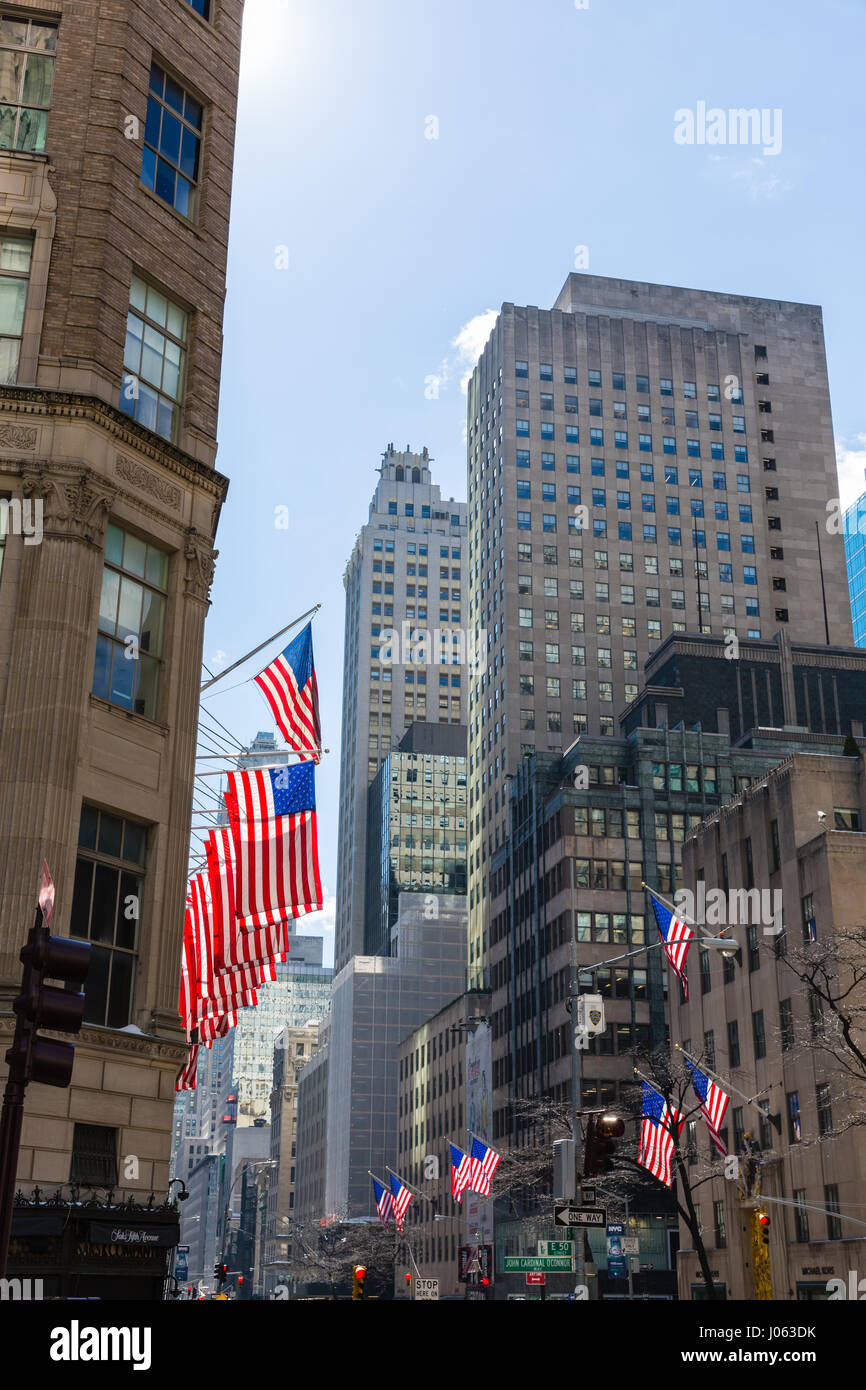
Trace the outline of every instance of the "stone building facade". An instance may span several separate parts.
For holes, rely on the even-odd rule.
[[[32,922],[42,861],[46,859],[57,888],[52,930],[90,938],[93,947],[86,1013],[70,1089],[28,1088],[19,1176],[23,1188],[87,1181],[133,1194],[167,1190],[175,1076],[184,1056],[177,1001],[203,633],[216,552],[213,543],[228,480],[214,468],[242,0],[193,5],[183,0],[59,0],[47,8],[22,1],[4,8],[0,47],[11,47],[23,83],[0,152],[0,274],[6,306],[0,326],[0,500],[6,499],[0,563],[0,1057],[14,1026],[10,1004],[20,981],[19,949]]]
[[[853,984],[852,962],[861,982],[841,1003],[853,1023],[852,1042],[863,1053],[866,994],[862,983],[864,894],[866,890],[866,777],[863,757],[799,751],[724,805],[687,836],[682,849],[684,888],[729,891],[728,885],[781,894],[781,921],[751,920],[730,929],[740,950],[735,962],[711,958],[688,1002],[671,1002],[671,1037],[713,1069],[731,1097],[723,1131],[729,1154],[740,1157],[740,1177],[724,1177],[701,1118],[689,1136],[694,1163],[718,1174],[695,1191],[714,1279],[729,1299],[751,1299],[756,1293],[752,1243],[755,1214],[759,1208],[769,1216],[769,1287],[773,1300],[826,1299],[837,1279],[850,1299],[851,1271],[856,1285],[866,1274],[862,1220],[866,1162],[862,1124],[866,1087],[862,1065],[834,1031],[829,1005],[820,1006],[802,977],[811,960],[828,959],[830,993],[837,996]],[[701,1296],[697,1257],[684,1227],[679,1257],[679,1297]],[[754,1095],[770,1114],[767,1120],[746,1098]]]

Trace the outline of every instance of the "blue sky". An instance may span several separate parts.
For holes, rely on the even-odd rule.
[[[234,177],[218,464],[232,481],[218,536],[219,555],[204,658],[216,670],[317,602],[324,605],[313,626],[325,741],[330,750],[318,778],[321,872],[330,895],[335,882],[343,616],[342,572],[369,504],[380,454],[388,443],[429,447],[444,494],[466,497],[462,379],[486,336],[485,314],[505,301],[550,307],[574,261],[575,246],[587,246],[591,273],[822,304],[834,411],[847,501],[861,490],[866,444],[861,341],[864,316],[862,54],[866,48],[866,8],[861,0],[832,0],[823,4],[700,0],[590,0],[586,10],[564,0],[247,0]],[[782,110],[782,148],[775,156],[749,145],[677,145],[673,113],[701,102],[710,107]],[[207,706],[244,741],[273,722],[254,686],[235,683],[259,668],[254,662],[224,682]],[[438,398],[424,394],[430,376],[441,378]],[[289,508],[288,529],[274,526],[279,507]]]

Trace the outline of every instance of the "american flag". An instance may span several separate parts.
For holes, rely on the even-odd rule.
[[[190,1048],[187,1062],[180,1072],[176,1082],[176,1091],[185,1090],[192,1090],[196,1088],[197,1065],[199,1048],[197,1044],[193,1044]]]
[[[685,963],[694,933],[690,927],[667,908],[650,890],[651,902],[664,948],[672,968],[681,982],[685,999],[689,999],[688,982],[685,973]]]
[[[393,1211],[398,1232],[403,1233],[405,1215],[414,1195],[396,1174],[389,1173],[393,1197]]]
[[[723,1157],[727,1156],[726,1147],[719,1133],[730,1097],[696,1065],[687,1058],[686,1064],[690,1071],[693,1086],[700,1103],[700,1109],[705,1119],[712,1142]]]
[[[190,883],[197,974],[196,991],[202,1000],[212,998],[222,1003],[240,1001],[244,995],[254,990],[262,983],[276,979],[275,962],[269,961],[255,964],[219,969],[214,961],[214,933],[210,886],[207,876],[202,873],[193,876]]]
[[[215,960],[221,968],[234,968],[241,965],[284,960],[289,948],[287,922],[280,921],[271,926],[244,931],[237,922],[235,903],[235,872],[234,843],[230,829],[223,827],[209,833],[205,845],[213,915]]]
[[[483,1142],[473,1136],[471,1148],[471,1173],[469,1185],[470,1190],[480,1195],[489,1196],[491,1189],[491,1179],[501,1159],[501,1155]]]
[[[314,767],[310,762],[294,767],[267,767],[229,773],[225,801],[229,814],[235,854],[235,914],[241,926],[250,928],[272,925],[276,914],[279,921],[322,909],[322,892],[318,862]]]
[[[387,1189],[382,1182],[371,1175],[374,1188],[375,1199],[380,1221],[387,1226],[392,1216],[394,1209],[392,1194]]]
[[[292,750],[312,753],[317,761],[321,748],[321,732],[319,714],[317,684],[313,656],[311,623],[302,631],[268,667],[255,677],[255,682],[263,692],[283,736]]]
[[[669,1110],[665,1098],[646,1083],[642,1084],[642,1114],[637,1162],[668,1187],[672,1186],[671,1164],[675,1146],[671,1128],[676,1123],[678,1137],[684,1122],[678,1111]]]
[[[186,1032],[186,1040],[192,1041],[192,1032],[196,1029],[196,1040],[210,1046],[215,1038],[225,1036],[238,1018],[234,1009],[228,1009],[215,998],[203,999],[197,990],[197,980],[199,969],[196,964],[195,930],[193,926],[192,899],[188,899],[183,924],[183,949],[181,957],[181,993],[178,1000],[178,1012]],[[243,1004],[256,1004],[257,996],[254,990],[242,997]]]
[[[452,1143],[450,1145],[452,1193],[453,1199],[459,1203],[462,1201],[462,1193],[469,1187],[471,1179],[471,1161],[470,1156]]]

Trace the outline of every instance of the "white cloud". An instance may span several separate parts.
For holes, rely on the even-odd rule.
[[[213,669],[218,669],[225,665],[227,658],[227,654],[223,649],[218,649],[212,658],[210,664]]]
[[[449,351],[442,360],[435,377],[440,393],[455,375],[459,376],[461,390],[465,394],[474,368],[486,344],[498,316],[498,310],[488,309],[474,316],[463,325],[449,344]]]
[[[862,432],[855,436],[853,448],[839,438],[836,442],[836,459],[841,507],[845,509],[858,499],[866,490],[866,432]]]
[[[310,914],[299,920],[298,935],[323,935],[323,964],[333,966],[334,956],[335,922],[336,914],[336,896],[323,885],[323,909],[321,913]]]

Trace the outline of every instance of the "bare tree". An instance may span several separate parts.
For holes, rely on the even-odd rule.
[[[684,1125],[674,1125],[672,1118],[665,1126],[673,1142],[672,1171],[675,1181],[673,1190],[622,1151],[622,1147],[616,1152],[613,1170],[602,1178],[606,1194],[621,1200],[639,1201],[640,1194],[661,1189],[672,1196],[679,1214],[693,1239],[707,1296],[710,1300],[717,1297],[693,1193],[720,1173],[718,1168],[689,1149],[687,1122],[700,1112],[692,1086],[690,1072],[678,1054],[675,1060],[660,1052],[637,1058],[649,1082],[666,1099],[668,1116],[678,1113]],[[553,1199],[553,1141],[571,1136],[571,1106],[553,1101],[550,1097],[511,1100],[511,1115],[524,1142],[506,1148],[494,1179],[494,1198],[505,1204],[512,1217],[537,1218],[550,1212]],[[623,1117],[635,1125],[634,1141],[639,1143],[641,1106],[640,1087],[638,1082],[628,1103],[610,1107],[612,1113],[627,1111]]]
[[[796,1039],[797,1045],[803,1049],[823,1054],[835,1069],[845,1072],[855,1084],[855,1091],[861,1104],[866,1093],[866,927],[859,926],[851,928],[837,928],[825,939],[806,942],[776,953],[802,987],[809,1002],[810,1019],[807,1031]],[[862,1112],[851,1119],[857,1123],[866,1123],[866,1116]]]

